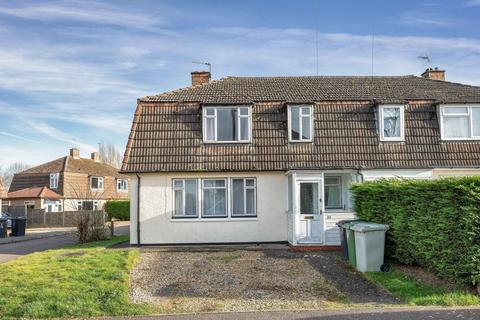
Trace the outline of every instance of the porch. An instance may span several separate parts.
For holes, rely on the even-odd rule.
[[[354,206],[353,199],[349,191],[349,187],[353,183],[361,181],[361,175],[354,170],[303,171],[287,171],[287,196],[288,208],[287,212],[288,218],[287,224],[288,242],[293,246],[336,246],[340,245],[339,231],[336,223],[341,220],[350,219],[355,218]]]

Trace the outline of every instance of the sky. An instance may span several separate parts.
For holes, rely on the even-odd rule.
[[[446,69],[446,80],[480,86],[480,0],[327,1],[317,0],[254,0],[100,1],[0,1],[0,167],[19,161],[35,165],[66,155],[70,147],[79,147],[84,158],[97,149],[100,141],[114,143],[123,155],[130,128],[137,98],[189,86],[190,72],[204,68],[191,61],[211,62],[213,79],[231,76],[321,75],[372,75],[387,75],[420,75],[428,66]],[[417,57],[430,56],[430,63]]]

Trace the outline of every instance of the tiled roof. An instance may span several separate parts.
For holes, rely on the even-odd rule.
[[[411,101],[405,112],[405,142],[388,143],[380,142],[376,126],[375,113],[376,104],[370,101],[329,101],[319,102],[314,105],[314,143],[288,143],[287,130],[287,114],[284,102],[259,102],[252,107],[253,139],[252,144],[204,144],[202,140],[200,103],[188,103],[144,102],[140,101],[135,116],[126,151],[122,171],[127,172],[202,171],[230,171],[353,168],[419,168],[442,167],[480,167],[480,142],[446,142],[441,140],[435,104],[430,101]],[[272,94],[265,90],[265,96]],[[305,96],[303,102],[309,101]]]
[[[117,169],[105,163],[100,162],[96,162],[90,159],[85,159],[83,158],[77,159],[70,156],[66,156],[61,158],[33,167],[19,173],[17,173],[22,175],[27,174],[50,173],[58,172],[62,172],[83,173],[91,175],[107,176],[120,177],[125,177],[119,173]]]
[[[11,199],[29,199],[40,198],[44,199],[57,200],[63,198],[63,197],[54,191],[45,186],[43,187],[33,187],[20,190],[8,193],[8,198]]]
[[[139,101],[148,102],[156,101],[173,102],[177,101],[188,102],[217,103],[250,103],[258,101],[283,101],[297,103],[332,100],[370,100],[375,99],[379,101],[387,102],[420,99],[429,99],[441,102],[480,102],[480,87],[477,87],[444,81],[436,81],[414,76],[378,76],[374,77],[344,76],[335,77],[319,76],[309,77],[229,77],[202,85],[198,85],[156,95],[140,98]]]

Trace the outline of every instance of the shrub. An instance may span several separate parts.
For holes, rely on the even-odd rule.
[[[382,180],[353,185],[352,190],[355,197],[355,208],[359,217],[369,221],[388,224],[391,229],[387,232],[386,249],[386,254],[406,264],[417,264],[444,278],[466,284],[480,284],[480,177],[466,177],[464,178],[451,178],[432,180]]]
[[[105,224],[105,213],[102,211],[80,211],[76,217],[77,233],[78,242],[83,243],[95,241],[104,240],[108,238],[108,229]]]
[[[128,200],[110,200],[106,202],[104,210],[108,213],[109,218],[114,218],[122,220],[130,220],[130,201]]]

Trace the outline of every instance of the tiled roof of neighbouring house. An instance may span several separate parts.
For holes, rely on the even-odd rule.
[[[419,99],[430,99],[442,102],[480,102],[480,87],[477,87],[444,81],[437,81],[414,76],[377,76],[373,77],[359,76],[340,76],[336,77],[320,76],[308,76],[306,77],[229,77],[206,84],[181,89],[152,96],[142,97],[139,101],[175,101],[211,103],[250,103],[258,101],[282,101],[303,103],[308,102],[332,100],[369,100],[374,99],[386,102]]]
[[[480,142],[451,141],[447,142],[441,140],[435,103],[480,103],[480,87],[476,87],[409,76],[399,77],[245,77],[234,77],[154,96],[140,98],[126,150],[122,170],[126,172],[225,171],[356,168],[418,168],[441,167],[480,167]],[[252,113],[253,138],[251,144],[204,144],[202,138],[201,104],[203,104],[253,104]],[[409,104],[405,112],[405,142],[385,143],[379,141],[376,114],[376,102],[403,102],[407,100]],[[286,103],[314,103],[314,143],[288,143]]]
[[[9,192],[7,196],[9,200],[10,199],[29,199],[40,198],[44,199],[57,200],[63,198],[63,197],[54,191],[45,186],[43,187],[35,187],[27,188],[12,192]]]

